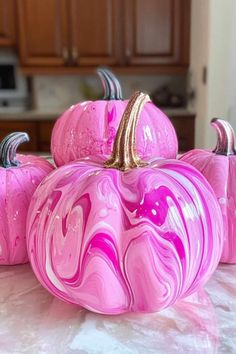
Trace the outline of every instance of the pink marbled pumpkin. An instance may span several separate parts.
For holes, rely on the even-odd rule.
[[[54,159],[57,166],[88,156],[94,156],[99,154],[106,155],[111,154],[116,132],[128,101],[121,98],[121,89],[118,81],[114,75],[107,69],[100,69],[98,72],[102,80],[105,92],[102,100],[82,102],[75,105],[66,110],[56,122],[52,132],[51,151]],[[146,104],[139,121],[136,133],[137,149],[139,156],[145,160],[157,156],[168,158],[176,158],[178,147],[177,139],[175,131],[168,117],[151,102]]]
[[[26,155],[16,155],[16,149],[19,144],[29,139],[26,133],[12,133],[4,139],[0,145],[0,265],[8,265],[19,264],[28,262],[26,243],[26,218],[30,201],[33,194],[39,184],[42,180],[54,167],[41,157]]]
[[[212,120],[212,125],[217,129],[218,137],[216,148],[212,151],[196,149],[185,153],[181,158],[181,160],[189,163],[199,170],[206,178],[211,185],[216,195],[221,208],[224,222],[224,243],[223,252],[220,261],[228,263],[236,263],[236,160],[235,137],[233,129],[227,121],[216,118]]]
[[[88,158],[62,166],[46,177],[33,196],[28,214],[27,235],[28,252],[32,267],[41,284],[58,298],[77,304],[96,312],[107,314],[118,314],[130,311],[139,312],[151,312],[160,310],[172,304],[178,299],[191,294],[207,281],[217,266],[222,249],[222,217],[215,195],[205,178],[193,167],[177,160],[158,159],[145,163],[139,159],[135,153],[134,134],[137,118],[147,98],[144,94],[137,94],[132,97],[122,119],[115,142],[112,157],[107,162],[103,156]]]

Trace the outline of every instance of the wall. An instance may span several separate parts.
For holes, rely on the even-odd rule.
[[[236,102],[236,91],[232,92],[233,86],[235,86],[236,75],[235,66],[236,61],[232,62],[236,52],[235,40],[236,30],[235,17],[236,19],[236,4],[235,0],[229,0],[225,1],[219,0],[210,0],[210,27],[209,66],[209,80],[208,117],[221,117],[227,120],[230,120],[230,112],[233,107],[233,96]],[[211,146],[214,140],[214,134],[213,130],[208,130],[207,141],[207,145]]]
[[[232,3],[230,15],[231,15],[231,20],[229,34],[229,43],[230,43],[229,47],[228,76],[228,80],[229,82],[227,94],[228,100],[228,119],[236,131],[236,24],[235,20],[236,16],[236,1],[232,0],[231,3]]]
[[[230,121],[236,130],[236,31],[236,0],[230,0],[224,1],[220,0],[192,0],[191,58],[191,64],[190,68],[191,76],[191,85],[196,91],[196,98],[191,107],[196,110],[197,114],[196,123],[196,146],[199,147],[209,148],[215,145],[215,132],[210,127],[210,121],[212,117],[221,117]],[[202,72],[204,65],[207,66],[208,72],[207,82],[205,85],[202,80]]]
[[[80,75],[82,76],[38,76],[34,77],[35,104],[37,109],[47,111],[53,111],[60,112],[76,102],[87,99],[90,95],[93,98],[102,97],[102,86],[98,77],[95,73],[94,75],[90,76]],[[168,85],[173,92],[185,95],[186,85],[186,78],[183,76],[164,76],[149,75],[135,76],[118,76],[123,90],[123,96],[126,98],[130,96],[135,90],[139,90],[150,93],[164,85]]]
[[[189,108],[196,112],[195,131],[195,143],[196,147],[201,147],[205,146],[206,139],[206,131],[208,127],[207,114],[207,106],[208,86],[203,81],[203,68],[208,66],[208,50],[209,42],[208,44],[209,28],[208,24],[209,20],[209,0],[192,0],[191,15],[191,32],[190,69],[190,89],[193,89],[195,93],[195,99],[189,102]]]

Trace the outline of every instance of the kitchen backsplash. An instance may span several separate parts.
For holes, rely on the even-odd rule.
[[[33,78],[33,82],[35,101],[35,108],[41,111],[59,112],[79,101],[91,98],[102,97],[102,86],[99,79],[96,75],[90,76],[80,75],[82,76],[36,76]],[[172,91],[177,94],[186,95],[186,76],[157,76],[153,75],[141,76],[122,76],[118,76],[118,77],[122,86],[124,99],[125,98],[129,97],[134,90],[141,90],[150,94],[157,89],[163,86],[167,86]]]

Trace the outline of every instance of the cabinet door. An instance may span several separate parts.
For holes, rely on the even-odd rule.
[[[170,119],[176,131],[178,139],[179,145],[179,152],[185,152],[190,150],[194,148],[194,144],[195,126],[195,116],[193,115],[188,115],[186,116],[174,116],[170,117]]]
[[[26,121],[25,122],[21,121],[2,121],[1,119],[0,124],[0,141],[6,136],[11,133],[14,132],[18,131],[27,132],[30,138],[30,141],[19,146],[18,152],[19,151],[37,151],[38,147],[37,146],[37,133],[36,126],[35,122],[31,121],[30,122]]]
[[[190,6],[190,0],[125,0],[125,55],[127,64],[148,65],[187,65],[188,59],[188,46]]]
[[[20,41],[19,45],[20,49],[21,61],[22,65],[43,66],[64,66],[68,59],[68,28],[67,13],[68,3],[64,0],[18,0],[18,11],[19,23]]]
[[[15,1],[13,0],[0,0],[0,46],[13,46],[15,43],[15,26],[16,22],[15,11]]]
[[[50,152],[51,135],[55,121],[40,121],[37,123],[38,125],[37,129],[38,133],[38,148],[40,152]]]
[[[73,60],[76,65],[84,65],[115,64],[119,61],[120,41],[120,30],[119,26],[121,26],[120,15],[120,0],[71,0],[72,40],[71,47]]]

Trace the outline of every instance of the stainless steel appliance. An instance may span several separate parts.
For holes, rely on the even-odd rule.
[[[20,72],[18,65],[18,61],[16,56],[13,51],[7,50],[0,50],[0,112],[20,112],[25,110],[27,106],[28,100],[27,84],[26,79]]]

